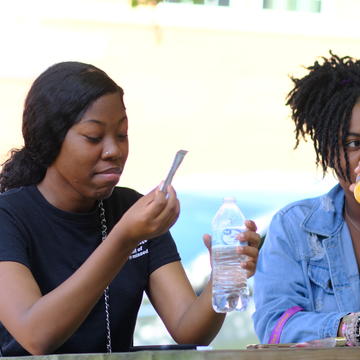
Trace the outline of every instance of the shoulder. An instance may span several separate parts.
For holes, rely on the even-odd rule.
[[[6,191],[2,193],[0,193],[0,201],[2,201],[5,199],[15,199],[22,194],[27,191],[28,187],[17,187],[19,188],[14,188]]]
[[[281,217],[292,218],[297,217],[303,217],[311,211],[321,200],[321,196],[316,196],[318,197],[309,198],[298,200],[288,204],[279,210],[276,214],[276,216]]]
[[[327,193],[323,195],[306,199],[299,200],[288,205],[279,210],[274,216],[269,227],[267,237],[280,240],[287,243],[292,243],[291,247],[297,247],[305,239],[315,234],[320,236],[327,237],[332,236],[340,230],[343,224],[343,219],[342,212],[344,200],[344,192],[338,184]]]
[[[298,200],[288,204],[276,212],[273,217],[270,224],[270,228],[276,227],[280,226],[286,228],[292,228],[296,223],[296,228],[299,228],[299,226],[314,210],[318,205],[321,201],[322,196],[315,197]]]
[[[26,186],[22,187],[11,189],[5,192],[0,194],[0,208],[3,209],[14,209],[23,208],[29,205],[30,203],[30,193],[31,191],[29,186]]]
[[[338,214],[342,212],[343,203],[344,199],[344,192],[340,185],[335,185],[328,193],[320,195],[315,197],[303,199],[293,202],[287,205],[278,211],[276,215],[289,219],[294,218],[306,218],[315,214],[318,216],[325,216],[330,213],[334,214]]]

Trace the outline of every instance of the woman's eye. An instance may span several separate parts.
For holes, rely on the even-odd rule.
[[[346,143],[346,147],[349,148],[355,148],[360,147],[360,139],[358,140],[351,140]]]
[[[87,140],[93,143],[97,143],[101,141],[101,137],[95,137],[84,135]]]
[[[128,136],[127,134],[118,134],[118,138],[122,141],[127,140]]]

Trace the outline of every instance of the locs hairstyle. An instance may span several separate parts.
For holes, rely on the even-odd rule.
[[[305,139],[309,135],[313,142],[316,154],[316,165],[321,164],[324,175],[329,167],[335,170],[339,176],[350,181],[349,161],[345,145],[345,140],[348,133],[350,119],[354,105],[359,101],[360,93],[360,61],[347,56],[341,58],[330,51],[329,58],[321,57],[322,62],[316,61],[312,66],[306,67],[308,74],[302,78],[298,79],[291,77],[295,87],[288,93],[286,105],[290,106],[295,124],[296,142],[295,149],[298,145],[301,137]],[[344,170],[340,165],[340,153],[341,147],[344,151],[346,165]]]
[[[0,193],[12,188],[39,183],[43,178],[49,165],[51,165],[58,155],[67,132],[74,124],[80,120],[82,115],[94,101],[105,94],[118,92],[123,97],[123,91],[106,73],[92,65],[78,62],[61,62],[50,67],[35,80],[30,89],[26,99],[23,114],[22,130],[24,142],[23,149],[12,149],[9,158],[3,165],[0,175]]]

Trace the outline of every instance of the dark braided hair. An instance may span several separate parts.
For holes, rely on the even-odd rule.
[[[0,173],[0,193],[12,188],[39,183],[44,177],[47,169],[54,161],[59,153],[64,139],[68,131],[76,122],[80,121],[83,114],[94,101],[105,94],[118,92],[123,97],[123,91],[106,73],[92,65],[78,62],[61,62],[50,67],[37,78],[32,85],[26,99],[23,114],[22,130],[24,141],[24,147],[20,149],[12,149],[8,160],[4,163]]]
[[[301,137],[306,141],[307,134],[313,140],[316,156],[316,165],[321,164],[324,176],[329,167],[335,170],[338,176],[350,181],[349,161],[345,141],[348,131],[353,108],[360,97],[360,61],[347,56],[341,58],[330,51],[330,58],[321,57],[322,63],[317,61],[311,66],[305,68],[310,72],[302,78],[298,79],[291,77],[295,87],[288,93],[286,105],[291,106],[292,116],[296,126],[296,142],[295,149],[298,145]],[[340,152],[342,148],[345,159],[345,170],[340,166]]]

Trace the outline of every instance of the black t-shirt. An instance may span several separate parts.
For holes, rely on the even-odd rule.
[[[50,205],[34,185],[11,190],[0,195],[0,261],[13,261],[21,263],[29,268],[38,284],[43,295],[49,292],[65,281],[73,272],[77,270],[101,242],[101,231],[99,209],[86,213],[71,213],[62,211]],[[137,315],[144,291],[147,287],[149,276],[156,269],[168,263],[180,260],[175,244],[169,232],[150,240],[142,241],[133,252],[119,273],[109,286],[110,321],[112,341],[112,348],[114,352],[128,351],[131,344]],[[104,298],[102,297],[81,326],[55,353],[87,353],[106,352],[106,328]],[[104,201],[108,233],[124,213],[141,195],[134,190],[116,187],[110,198]],[[28,354],[13,338],[0,322],[0,347],[3,356],[19,356]]]

